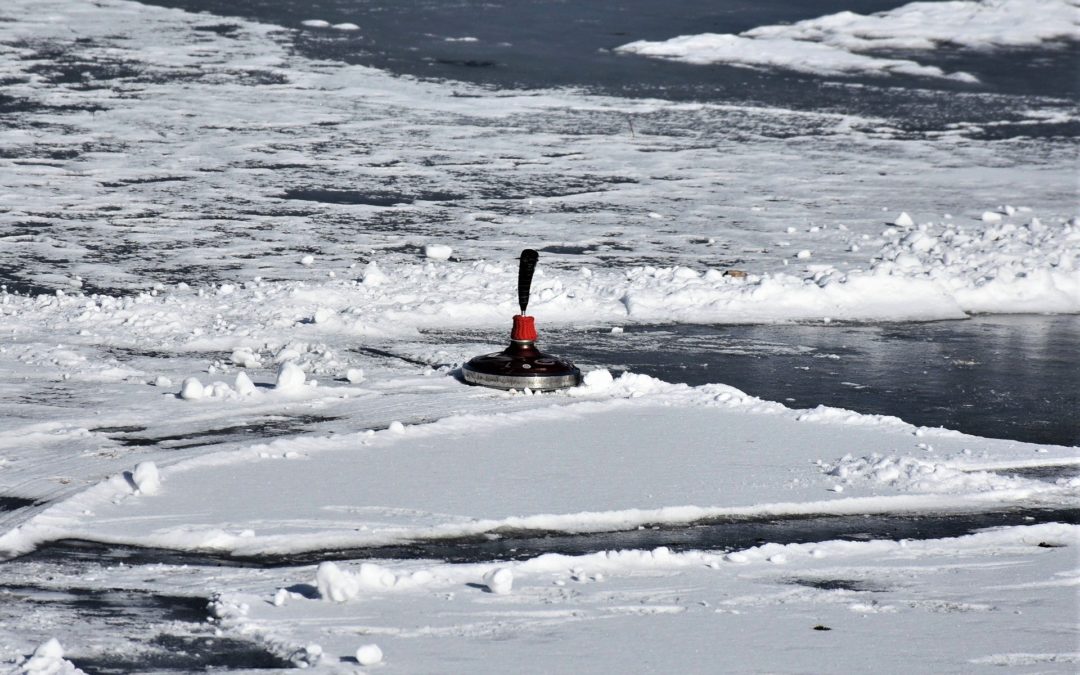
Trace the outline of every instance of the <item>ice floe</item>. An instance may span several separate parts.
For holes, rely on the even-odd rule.
[[[969,83],[977,80],[972,74],[961,72],[948,73],[935,66],[923,65],[914,60],[876,56],[872,52],[916,52],[933,50],[947,44],[974,49],[1010,48],[1074,40],[1080,33],[1080,11],[1072,0],[956,0],[949,2],[915,2],[890,10],[869,15],[846,11],[788,25],[761,26],[738,34],[708,34],[681,36],[664,41],[638,41],[619,46],[618,51],[704,64],[717,63],[754,67],[774,67],[826,75],[899,74],[953,79]]]

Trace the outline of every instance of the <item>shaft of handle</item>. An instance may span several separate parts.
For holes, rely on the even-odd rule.
[[[521,254],[519,269],[518,288],[519,303],[522,315],[524,315],[529,301],[532,280],[538,260],[538,255],[537,251],[530,249],[524,249]]]

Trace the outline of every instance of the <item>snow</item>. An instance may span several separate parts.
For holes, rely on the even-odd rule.
[[[487,571],[482,578],[484,584],[491,593],[498,595],[506,595],[511,593],[514,579],[513,570],[506,568],[500,567]]]
[[[225,611],[222,624],[277,640],[300,627],[298,641],[318,639],[327,657],[351,658],[357,633],[378,637],[381,646],[394,654],[394,666],[409,670],[447,661],[481,671],[507,664],[525,672],[605,672],[678,667],[683,672],[715,672],[717,654],[725,654],[732,672],[858,671],[866,643],[874,643],[877,659],[923,672],[964,671],[984,663],[1073,664],[1077,658],[1070,641],[1052,636],[1058,630],[1069,632],[1069,590],[1076,584],[1075,561],[1066,549],[1040,548],[1037,544],[1077,542],[1077,527],[1047,525],[987,532],[949,540],[840,542],[761,546],[727,554],[699,552],[674,553],[664,548],[647,551],[608,551],[586,556],[547,555],[502,567],[513,571],[520,584],[511,595],[495,596],[469,586],[471,579],[493,566],[414,563],[401,564],[396,574],[429,573],[425,586],[384,590],[357,604],[336,604],[302,598],[279,609],[261,601],[265,583],[227,596],[227,601],[251,605],[247,616]],[[1033,587],[1015,578],[1020,569],[1056,591],[1046,602],[1032,602]],[[527,660],[521,657],[522,644],[541,643]],[[814,626],[830,628],[826,649]],[[905,638],[881,641],[882,633]]]
[[[31,657],[17,666],[12,672],[15,675],[81,675],[83,671],[75,667],[71,662],[64,659],[64,651],[59,641],[55,638],[51,638],[37,647]]]
[[[742,67],[779,68],[826,76],[886,75],[894,74],[921,77],[950,79],[965,82],[978,81],[971,74],[963,72],[948,73],[937,67],[921,65],[913,60],[876,57],[853,52],[846,49],[808,40],[783,37],[755,37],[745,34],[738,35],[705,33],[700,35],[674,37],[663,42],[637,41],[618,46],[617,51],[651,57],[671,59],[701,65],[720,63]]]
[[[359,647],[356,652],[355,657],[358,663],[362,666],[369,666],[381,663],[383,659],[383,653],[377,644],[366,644]]]
[[[180,393],[180,397],[186,400],[198,400],[204,397],[205,393],[205,388],[197,377],[189,377],[183,381]]]
[[[345,377],[351,384],[358,384],[364,381],[365,378],[363,369],[357,368],[351,368],[346,371]]]
[[[568,393],[535,398],[566,402],[509,415],[451,415],[429,424],[407,426],[395,421],[384,431],[282,439],[179,461],[161,471],[169,489],[138,503],[116,497],[127,493],[127,485],[86,492],[48,510],[0,539],[0,550],[21,551],[51,539],[65,538],[191,550],[218,550],[240,555],[299,552],[315,548],[389,545],[436,537],[473,536],[510,529],[573,532],[630,530],[649,523],[682,524],[724,517],[772,517],[814,514],[885,513],[977,509],[989,504],[1025,507],[1076,503],[1080,478],[1058,483],[1002,475],[983,466],[1019,466],[1031,459],[1035,446],[912,427],[895,418],[864,415],[828,408],[796,412],[719,384],[693,388],[628,373],[613,381],[609,374]],[[364,568],[356,579],[331,565],[320,573],[320,594],[338,600],[354,597],[361,588],[399,584],[377,567]],[[1039,446],[1051,452],[1046,460],[1077,464],[1075,449]],[[474,489],[476,466],[493,478],[481,492]],[[232,523],[258,521],[257,532],[243,536]],[[235,489],[235,470],[243,467],[244,489]],[[769,478],[782,466],[784,481]],[[518,451],[508,455],[507,438]]]
[[[452,254],[452,248],[446,245],[434,244],[427,244],[424,248],[425,255],[428,259],[443,261],[448,260]]]
[[[146,495],[152,495],[157,493],[160,488],[161,481],[159,472],[155,463],[151,461],[146,461],[136,465],[132,474],[132,479],[135,486],[140,492]]]
[[[1080,237],[1070,143],[1050,138],[979,139],[980,122],[921,133],[855,115],[730,105],[593,97],[570,91],[513,93],[397,78],[370,69],[307,59],[290,48],[291,31],[237,19],[231,37],[204,30],[206,16],[120,1],[14,0],[0,10],[0,68],[6,94],[42,107],[31,130],[12,124],[0,132],[0,225],[8,233],[0,262],[28,287],[0,289],[0,361],[6,374],[0,405],[0,491],[27,505],[0,511],[0,550],[7,559],[62,539],[235,556],[313,555],[317,563],[261,569],[192,564],[68,566],[51,559],[8,559],[0,567],[0,588],[192,598],[212,604],[210,630],[326,673],[385,664],[402,671],[471,670],[505,672],[716,672],[719,653],[725,670],[855,672],[874,662],[922,672],[961,672],[988,665],[1063,669],[1075,666],[1076,526],[1058,523],[993,529],[945,539],[782,543],[704,551],[649,548],[466,563],[425,560],[339,560],[331,552],[351,547],[509,541],[516,537],[633,534],[647,528],[873,515],[890,517],[1077,508],[1080,486],[1075,475],[1040,481],[1022,470],[1080,467],[1077,449],[981,438],[828,407],[795,410],[718,383],[692,388],[633,373],[588,368],[581,387],[549,394],[498,392],[463,386],[454,375],[462,360],[491,346],[425,343],[418,358],[403,345],[427,331],[505,329],[516,309],[516,253],[525,245],[543,249],[530,308],[544,326],[586,325],[617,333],[640,323],[959,320],[978,313],[1080,312]],[[891,72],[968,79],[876,50],[936,48],[943,41],[987,49],[1072,38],[1072,4],[1003,2],[914,4],[869,17],[847,14],[667,46],[691,59],[809,68],[815,72]],[[17,672],[76,672],[72,660],[106,652],[139,653],[129,633],[111,635],[7,597],[0,604],[0,660]],[[72,59],[130,61],[141,79],[100,87],[47,82],[38,44],[75,50]],[[1000,119],[1021,125],[1076,119],[1069,105],[1037,99]],[[328,201],[285,197],[279,165],[304,166],[305,181],[343,193]],[[402,185],[389,207],[363,203],[371,185]],[[963,104],[995,113],[1003,99],[970,92]],[[358,29],[311,18],[306,28]]]
[[[303,370],[299,365],[292,361],[286,361],[279,366],[275,384],[275,389],[286,392],[296,391],[302,388],[305,384],[306,380],[306,376]]]
[[[867,16],[847,11],[785,25],[762,26],[739,34],[706,34],[675,37],[665,41],[637,41],[618,47],[617,51],[702,64],[722,63],[747,67],[773,67],[824,75],[881,75],[898,74],[976,82],[975,76],[964,72],[948,73],[935,66],[923,65],[913,60],[874,56],[866,52],[887,51],[931,52],[947,45],[983,50],[1018,47],[1076,40],[1080,26],[1080,11],[1072,0],[953,0],[945,2],[915,2]]]

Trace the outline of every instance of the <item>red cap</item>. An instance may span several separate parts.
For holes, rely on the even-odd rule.
[[[537,332],[534,323],[534,317],[523,315],[515,315],[513,318],[513,326],[510,339],[522,341],[535,341],[537,338]]]

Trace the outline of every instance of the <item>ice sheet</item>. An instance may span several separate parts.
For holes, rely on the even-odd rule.
[[[822,75],[883,75],[896,74],[977,82],[976,76],[963,72],[946,72],[937,66],[919,64],[917,53],[952,46],[983,50],[1051,44],[1075,39],[1080,32],[1080,7],[1072,0],[955,0],[947,2],[917,2],[867,16],[847,11],[785,25],[762,26],[737,34],[709,34],[679,36],[665,41],[636,41],[618,47],[618,51],[701,64],[721,63],[745,67],[780,68]],[[911,58],[890,57],[873,53],[902,52]]]

